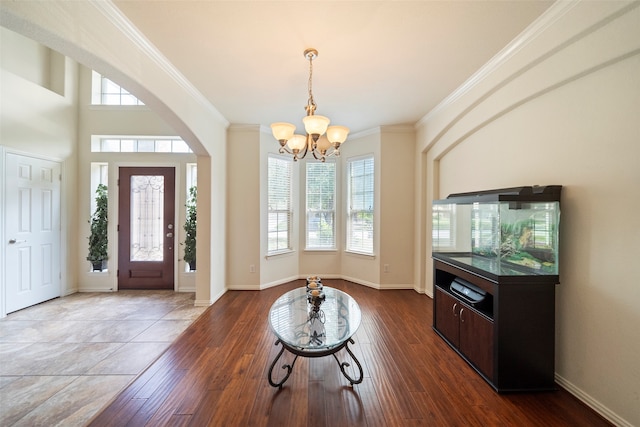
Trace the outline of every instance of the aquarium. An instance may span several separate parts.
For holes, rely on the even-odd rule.
[[[450,261],[457,265],[498,276],[559,275],[558,251],[559,247],[560,196],[561,186],[546,186],[544,187],[521,187],[451,195],[446,199],[433,201],[433,254],[434,258]]]

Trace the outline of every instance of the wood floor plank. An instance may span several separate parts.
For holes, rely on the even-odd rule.
[[[362,310],[362,323],[350,347],[363,366],[364,381],[351,387],[333,357],[298,359],[289,379],[280,390],[267,383],[268,368],[280,349],[268,324],[268,313],[273,302],[284,292],[304,285],[304,281],[297,281],[260,291],[229,291],[203,313],[156,361],[94,418],[92,426],[150,425],[157,426],[246,426],[406,426],[419,425],[462,426],[513,425],[524,426],[609,426],[606,421],[563,389],[554,392],[499,395],[432,330],[432,300],[413,291],[377,290],[342,280],[326,280],[323,284],[346,291],[357,300]],[[281,366],[292,361],[293,356],[285,352],[286,358],[279,360],[273,372],[281,378],[284,373]],[[339,359],[353,364],[343,350],[337,354]]]

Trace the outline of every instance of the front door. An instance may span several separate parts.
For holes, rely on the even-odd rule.
[[[6,295],[6,309],[8,313],[60,296],[61,280],[61,254],[60,207],[61,165],[57,162],[10,153],[5,154],[6,206],[5,218],[6,254],[5,273]]]
[[[120,167],[119,171],[118,260],[118,289],[174,289],[174,240],[175,228],[174,223],[175,201],[175,167]]]

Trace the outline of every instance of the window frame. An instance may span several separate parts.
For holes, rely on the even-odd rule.
[[[130,107],[140,107],[146,105],[140,99],[132,94],[117,83],[92,69],[92,91],[91,104],[95,106],[107,106]],[[109,97],[118,98],[118,103],[112,102],[104,102]],[[122,103],[123,98],[128,98],[133,102],[127,103]],[[113,91],[106,91],[104,87],[109,86],[113,87]]]
[[[305,167],[305,250],[310,251],[337,251],[337,164],[334,160],[324,162],[306,162]],[[320,206],[326,206],[325,196],[330,196],[332,204],[331,208],[316,208],[310,207],[310,192],[309,188],[310,178],[310,168],[327,168],[331,165],[332,171],[333,187],[330,194],[319,194]],[[320,244],[315,246],[310,244],[310,233],[313,228],[311,225],[311,219],[318,214],[323,215],[330,215],[331,219],[331,241],[330,245],[324,245]],[[322,238],[317,239],[322,241]]]
[[[139,153],[179,154],[193,154],[193,152],[186,142],[178,136],[163,136],[159,135],[153,136],[147,136],[107,135],[91,135],[91,152],[100,153],[126,153],[135,155]]]
[[[267,256],[271,256],[276,255],[293,252],[293,218],[294,214],[293,199],[293,160],[288,157],[273,154],[269,154],[267,161],[267,213],[266,238]],[[283,162],[279,165],[287,165],[289,185],[285,185],[286,190],[280,194],[280,197],[287,196],[289,200],[284,203],[285,207],[272,208],[273,205],[277,205],[278,201],[272,199],[274,189],[271,185],[270,175],[271,175],[272,162]],[[279,230],[281,221],[280,215],[284,215],[287,227],[286,230]],[[271,218],[272,214],[276,214],[276,230],[271,230]],[[276,247],[272,249],[270,241],[272,233],[276,232]],[[280,233],[286,233],[286,246],[280,246]]]
[[[373,154],[369,154],[347,159],[347,174],[346,221],[345,252],[353,253],[370,256],[375,256],[376,229],[375,222],[376,211],[375,206],[376,195],[375,172],[375,158]],[[369,242],[366,248],[363,244],[357,245],[353,242],[354,236],[354,216],[370,215],[370,231],[371,237],[367,238],[365,242]],[[353,187],[359,185],[363,189],[358,193],[366,199],[365,193],[370,194],[371,203],[369,209],[354,209],[353,204],[354,200]],[[371,172],[363,173],[359,178],[363,181],[358,183],[353,175],[353,166],[360,162],[364,162],[363,168],[371,168]],[[370,166],[365,165],[367,162],[371,162]],[[370,249],[367,248],[370,243]]]

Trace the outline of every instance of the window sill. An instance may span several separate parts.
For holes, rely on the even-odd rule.
[[[304,252],[310,252],[329,253],[337,253],[339,249],[335,248],[306,248],[305,247]]]
[[[119,110],[135,110],[146,111],[150,110],[148,106],[144,105],[125,105],[103,104],[89,104],[89,109],[92,110],[114,110],[112,111]]]
[[[285,256],[290,256],[294,254],[296,252],[293,250],[285,250],[283,251],[275,252],[267,254],[265,257],[265,259],[267,259]]]
[[[345,254],[350,255],[363,257],[370,258],[376,258],[375,254],[360,252],[349,250],[344,250]]]

